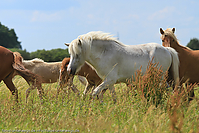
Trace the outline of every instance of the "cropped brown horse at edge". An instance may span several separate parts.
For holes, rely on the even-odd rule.
[[[178,53],[180,63],[179,68],[179,72],[180,84],[182,84],[186,82],[190,84],[194,84],[199,83],[199,50],[191,50],[190,48],[180,45],[177,38],[176,37],[174,33],[175,32],[175,28],[171,29],[172,28],[169,28],[164,31],[160,28],[161,37],[162,41],[162,45],[166,47],[171,47],[175,49]],[[188,99],[189,101],[193,100],[194,96],[194,89],[189,93],[189,97]]]
[[[87,83],[85,89],[83,93],[84,98],[88,92],[91,88],[93,88],[91,92],[91,95],[95,87],[99,85],[102,81],[102,80],[98,75],[95,70],[92,66],[85,62],[83,66],[81,68],[76,74],[77,75],[85,77],[87,79]],[[70,58],[65,58],[62,60],[62,64],[61,66],[59,82],[60,86],[64,86],[63,85],[67,83],[72,84],[73,82],[73,80],[74,76],[69,76],[69,74],[67,72],[67,67],[70,61]],[[102,97],[106,90],[105,90],[101,92],[102,96],[101,94]],[[80,79],[79,79],[80,81],[82,80]],[[64,87],[60,87],[62,88]]]
[[[29,70],[25,69],[23,65],[22,64],[22,58],[20,54],[15,52],[15,53],[9,50],[4,47],[0,46],[0,81],[2,81],[2,79],[12,94],[13,95],[15,96],[15,99],[18,103],[18,91],[16,87],[15,86],[12,81],[14,71],[15,72],[16,72],[25,79],[28,84],[32,83],[33,84],[37,87],[39,94],[40,99],[42,99],[43,91],[41,87],[41,85],[39,81],[39,77],[36,75],[30,72]]]

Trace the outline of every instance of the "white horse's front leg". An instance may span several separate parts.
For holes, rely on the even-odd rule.
[[[115,88],[113,87],[114,83],[110,82],[107,82],[107,79],[105,83],[105,81],[103,82],[97,87],[93,90],[93,95],[92,93],[94,99],[98,94],[99,96],[99,93],[107,88],[110,88],[108,89],[115,91],[111,88]],[[112,92],[112,91],[111,90],[111,92]]]
[[[103,82],[93,90],[93,94],[92,95],[94,99],[102,90],[106,88],[107,84],[104,82]]]

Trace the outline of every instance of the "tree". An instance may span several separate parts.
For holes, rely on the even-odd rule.
[[[22,49],[21,42],[18,41],[18,37],[17,37],[15,32],[14,29],[9,29],[9,28],[5,26],[0,23],[0,46],[2,46],[8,48],[15,48]]]
[[[196,38],[192,38],[194,39],[191,39],[189,43],[187,44],[187,48],[188,47],[193,50],[199,50],[199,40]]]
[[[58,48],[58,49],[47,50],[43,49],[44,50],[38,50],[34,52],[31,52],[30,55],[31,59],[35,58],[39,58],[42,59],[47,62],[51,62],[62,61],[65,57],[69,57],[68,49],[62,49]]]

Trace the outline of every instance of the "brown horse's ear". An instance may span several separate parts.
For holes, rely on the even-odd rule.
[[[172,30],[173,34],[175,32],[175,28],[173,28]]]
[[[160,28],[160,32],[163,36],[164,32],[162,28]]]
[[[65,43],[65,45],[69,47],[70,44],[69,43]]]

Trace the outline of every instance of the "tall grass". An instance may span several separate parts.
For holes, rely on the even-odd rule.
[[[129,87],[122,83],[115,85],[117,97],[117,103],[113,103],[111,94],[107,91],[104,95],[103,102],[96,100],[90,100],[89,95],[85,100],[80,96],[78,96],[68,89],[66,94],[62,92],[56,100],[56,93],[57,83],[51,84],[44,84],[43,88],[45,92],[44,101],[42,106],[36,90],[33,90],[30,95],[27,103],[25,103],[25,90],[29,87],[25,80],[18,76],[14,79],[14,83],[19,91],[19,103],[16,104],[12,95],[3,83],[0,84],[0,132],[7,131],[16,131],[20,132],[24,131],[28,132],[53,132],[58,131],[62,132],[66,131],[83,132],[155,132],[199,132],[199,92],[197,86],[184,86],[184,90],[195,89],[196,97],[194,100],[188,103],[186,99],[186,91],[179,91],[177,88],[174,92],[172,88],[166,88],[167,85],[165,81],[167,77],[157,65],[151,64],[148,69],[148,70],[144,76],[139,70],[136,75],[135,79]],[[75,78],[74,83],[80,91],[82,93],[85,87]]]

